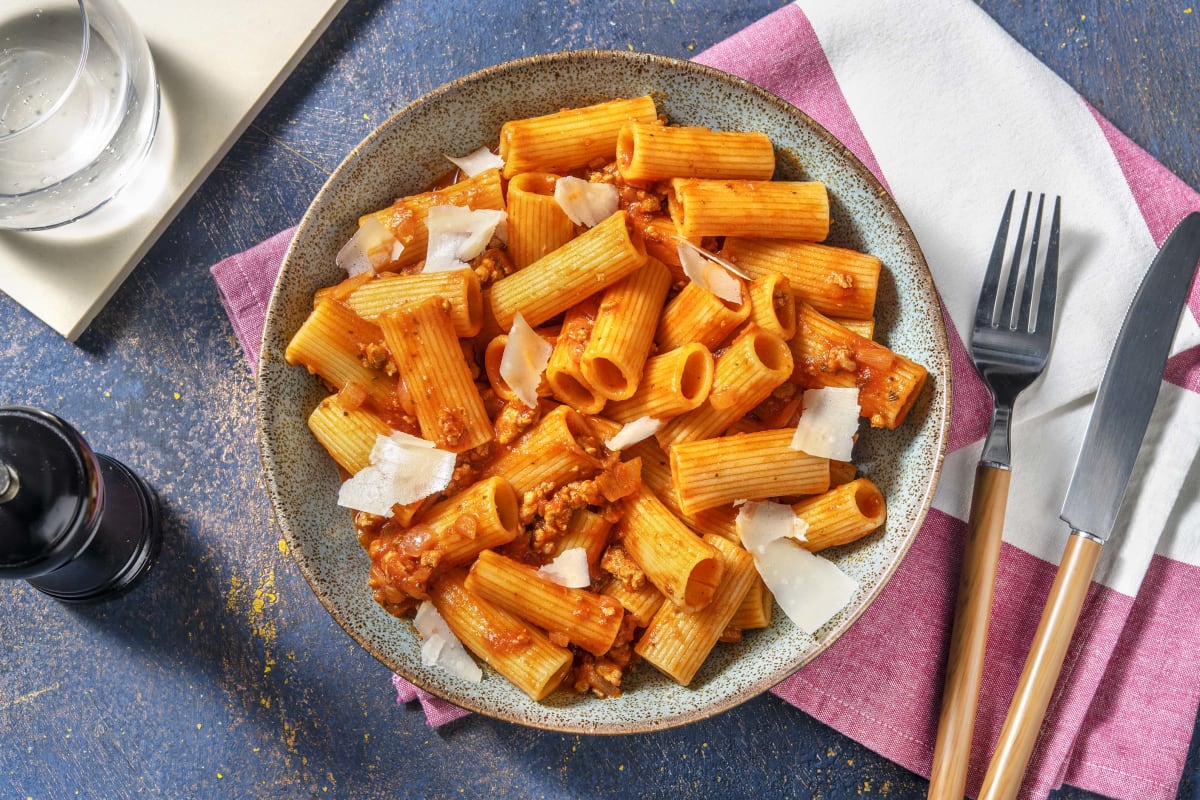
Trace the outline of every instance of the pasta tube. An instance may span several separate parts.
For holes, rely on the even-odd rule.
[[[754,132],[722,132],[700,127],[667,126],[634,122],[628,122],[622,128],[617,142],[616,155],[617,168],[624,179],[638,184],[679,177],[722,179],[769,180],[774,173],[775,159],[773,146],[765,134]]]
[[[489,295],[494,319],[502,330],[508,331],[516,313],[520,312],[528,324],[536,327],[595,293],[617,282],[641,267],[647,259],[641,237],[630,237],[627,212],[618,211],[607,219],[532,264],[492,284]]]
[[[383,341],[383,334],[378,326],[359,317],[346,307],[332,300],[322,300],[313,310],[290,341],[285,351],[285,361],[290,364],[301,364],[338,390],[353,382],[362,386],[376,409],[385,412],[397,410],[400,405],[397,396],[397,381],[380,370],[366,367],[360,358],[365,349]]]
[[[550,173],[530,173],[515,175],[509,183],[507,195],[508,251],[514,265],[520,270],[566,243],[574,236],[575,226],[553,197],[558,176]]]
[[[862,416],[867,417],[873,427],[895,428],[901,423],[919,395],[927,376],[927,370],[919,364],[881,345],[851,332],[821,314],[806,303],[797,303],[797,332],[789,342],[795,366],[793,381],[802,388],[839,387],[859,387],[858,397]]]
[[[823,494],[792,504],[793,511],[808,525],[804,540],[799,543],[806,549],[815,552],[829,547],[850,543],[877,530],[886,521],[886,505],[882,495],[874,483],[865,478],[860,478],[838,486]]]
[[[479,333],[482,323],[482,297],[479,279],[471,269],[460,269],[428,273],[396,274],[385,273],[359,287],[348,296],[347,305],[364,319],[373,321],[383,314],[396,312],[408,304],[434,297],[443,299],[448,303],[455,334],[459,337],[470,337]]]
[[[504,175],[508,179],[521,172],[542,171],[563,173],[598,162],[605,163],[615,159],[617,140],[621,127],[629,120],[652,122],[657,118],[657,110],[650,96],[628,99],[618,99],[585,107],[565,110],[542,116],[508,121],[501,127],[499,153],[505,162]]]
[[[641,568],[649,580],[675,605],[686,611],[695,611],[708,604],[721,577],[722,567],[711,546],[705,543],[674,516],[653,493],[643,486],[638,493],[625,499],[624,514],[619,524],[622,544],[629,555]]]
[[[604,415],[620,423],[628,423],[643,416],[662,420],[669,419],[696,408],[706,400],[713,380],[714,360],[709,350],[699,343],[690,343],[648,359],[645,363],[642,377],[636,392],[627,399],[608,403]]]
[[[465,585],[468,591],[549,632],[552,641],[560,637],[595,655],[602,655],[610,649],[621,627],[624,609],[616,599],[588,591],[560,585],[539,574],[535,568],[514,561],[489,550],[482,551],[468,573]]]
[[[582,352],[580,365],[583,375],[597,393],[611,400],[623,400],[633,395],[639,385],[645,363],[653,343],[655,330],[671,281],[670,273],[661,262],[648,258],[644,266],[604,291],[599,303],[591,333]]]
[[[442,301],[435,297],[403,306],[398,312],[380,317],[380,324],[389,349],[412,396],[423,438],[433,442],[440,448],[459,453],[478,447],[492,440],[494,432],[478,389],[475,384],[454,330],[452,321]]]
[[[443,575],[430,590],[430,599],[451,630],[464,646],[537,702],[542,700],[560,686],[569,673],[574,658],[567,648],[553,644],[546,635],[516,616],[480,598],[465,588],[466,571],[458,568]]]
[[[730,504],[739,499],[762,499],[781,496],[818,494],[828,490],[830,479],[829,460],[790,448],[794,432],[789,428],[677,443],[668,451],[677,499],[683,512],[690,515],[712,507]]]
[[[873,316],[882,264],[876,256],[848,249],[810,242],[773,239],[751,239],[728,237],[719,253],[752,278],[760,278],[772,273],[780,273],[787,278],[792,293],[800,300],[829,316],[868,320]]]
[[[671,181],[668,208],[681,236],[724,236],[792,239],[807,241],[823,241],[828,234],[830,221],[828,193],[823,183],[813,182],[703,180],[687,178],[676,178]]]
[[[690,613],[669,603],[663,603],[635,647],[635,653],[682,686],[689,684],[725,630],[758,576],[751,555],[738,545],[718,536],[706,536],[704,540],[714,551],[722,569],[723,576],[710,603],[701,610]]]

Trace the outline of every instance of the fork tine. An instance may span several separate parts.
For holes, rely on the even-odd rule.
[[[976,310],[975,326],[987,326],[991,324],[995,311],[996,298],[1002,269],[1004,254],[1015,196],[1015,190],[1011,190],[1002,217],[984,278],[982,282],[979,301]]]
[[[1034,227],[1030,243],[1029,254],[1022,283],[1022,292],[1016,331],[1030,331],[1030,317],[1036,273],[1037,258],[1040,242],[1045,195],[1040,193],[1034,220]]]
[[[1040,295],[1035,323],[1035,332],[1040,336],[1049,338],[1052,334],[1054,322],[1057,284],[1061,200],[1061,196],[1056,196],[1049,234]]]
[[[1013,314],[1015,306],[1017,285],[1021,270],[1020,266],[1029,214],[1032,192],[1027,192],[1024,207],[1007,278],[1005,292],[999,318],[995,324],[1014,329]]]

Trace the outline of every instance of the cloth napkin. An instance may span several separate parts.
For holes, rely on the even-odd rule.
[[[779,697],[916,773],[929,776],[973,475],[990,415],[990,400],[965,351],[979,286],[1005,198],[1011,188],[1063,195],[1059,306],[1054,350],[1045,375],[1021,396],[1016,415],[1013,476],[968,783],[972,796],[979,788],[1065,543],[1067,528],[1057,517],[1096,389],[1128,303],[1157,248],[1177,221],[1200,206],[1200,196],[1135,145],[973,4],[962,0],[900,0],[884,5],[862,1],[804,0],[772,14],[696,58],[756,83],[804,110],[848,146],[891,191],[923,247],[946,311],[952,354],[953,409],[949,446],[933,508],[905,559],[883,592],[852,628],[819,657],[773,690]],[[1151,423],[1114,537],[1106,547],[1022,788],[1022,796],[1040,798],[1064,783],[1118,798],[1173,798],[1181,775],[1200,700],[1200,468],[1200,289],[1193,285]],[[255,365],[265,308],[291,230],[212,267],[226,308],[251,365]],[[394,678],[400,701],[419,699],[434,727],[468,713]]]

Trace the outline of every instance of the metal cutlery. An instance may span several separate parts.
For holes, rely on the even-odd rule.
[[[1008,271],[1003,270],[1016,191],[1008,197],[981,289],[970,344],[972,360],[994,399],[992,419],[976,473],[930,784],[929,798],[961,800],[964,794],[1011,472],[1011,421],[1016,398],[1044,369],[1050,350],[1055,312],[1061,198],[1055,198],[1040,278],[1037,267],[1046,197],[1040,194],[1032,221],[1027,260],[1022,265],[1033,193],[1027,193]]]
[[[979,800],[1014,798],[1019,790],[1100,554],[1114,526],[1160,388],[1164,367],[1200,256],[1200,213],[1192,212],[1175,228],[1150,266],[1124,320],[1094,402],[1093,409],[1060,516],[1072,529],[979,795]]]

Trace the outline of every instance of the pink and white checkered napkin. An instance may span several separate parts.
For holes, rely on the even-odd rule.
[[[1018,404],[1012,488],[967,789],[977,793],[1068,533],[1057,517],[1095,391],[1126,307],[1158,245],[1187,212],[1200,209],[1200,196],[1133,144],[974,5],[964,0],[897,0],[884,6],[844,0],[806,0],[778,11],[699,56],[697,60],[744,77],[800,107],[837,136],[889,187],[921,243],[949,316],[953,388],[951,440],[933,510],[898,572],[862,618],[826,652],[773,690],[778,696],[907,768],[928,776],[973,476],[991,406],[963,346],[1003,200],[1012,187],[1063,195],[1064,208],[1058,324],[1050,366]],[[1200,701],[1200,509],[1196,457],[1200,439],[1200,289],[1193,288],[1125,507],[1093,584],[1021,794],[1040,798],[1064,782],[1116,798],[1174,798]],[[263,313],[291,231],[212,267],[228,311],[251,364],[255,364]],[[420,699],[434,727],[466,713],[395,678],[400,700]]]

